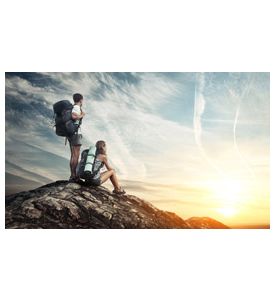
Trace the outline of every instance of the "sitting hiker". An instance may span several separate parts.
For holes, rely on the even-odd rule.
[[[114,169],[110,167],[110,166],[107,159],[106,148],[106,143],[103,141],[97,141],[96,146],[96,154],[95,152],[96,157],[94,163],[94,170],[96,174],[93,178],[91,182],[94,185],[100,185],[106,181],[110,178],[111,181],[114,187],[113,193],[120,194],[124,194],[126,193],[119,185],[116,173]],[[100,169],[105,165],[107,169],[107,171],[100,173]]]

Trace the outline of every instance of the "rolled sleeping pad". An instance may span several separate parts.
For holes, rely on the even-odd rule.
[[[89,150],[87,155],[86,162],[84,170],[84,173],[88,173],[92,174],[93,163],[94,161],[95,156],[96,148],[95,146],[90,146]]]

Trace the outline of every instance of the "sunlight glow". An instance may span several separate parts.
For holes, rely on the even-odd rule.
[[[210,183],[209,185],[212,195],[218,206],[216,211],[225,217],[231,217],[237,214],[239,209],[238,208],[239,204],[243,203],[246,199],[245,195],[248,193],[247,188],[245,183],[239,179],[235,179],[223,178]]]
[[[226,217],[230,217],[235,215],[237,212],[237,211],[234,207],[226,206],[227,207],[218,208],[217,210],[218,212]]]
[[[242,182],[235,180],[231,180],[227,179],[225,180],[221,180],[215,183],[216,184],[212,187],[215,198],[229,204],[235,204],[241,201],[241,197],[243,193],[244,187]]]

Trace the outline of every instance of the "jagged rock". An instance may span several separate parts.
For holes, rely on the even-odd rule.
[[[112,193],[106,188],[102,186],[98,187],[90,187],[66,181],[58,181],[33,190],[12,195],[6,197],[6,228],[111,228],[211,228],[209,227],[199,227],[195,221],[190,219],[185,221],[174,213],[163,211],[158,209],[149,203],[132,195],[116,195]]]

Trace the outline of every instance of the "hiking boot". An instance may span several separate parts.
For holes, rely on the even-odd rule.
[[[68,181],[71,183],[81,183],[82,182],[80,178],[81,177],[76,176],[78,177],[70,177]]]
[[[117,190],[115,188],[113,191],[114,194],[122,195],[126,193],[126,191],[121,188]]]
[[[80,179],[81,178],[77,176],[77,177],[74,178],[74,182],[80,184],[84,182]]]
[[[73,181],[76,179],[74,177],[70,177],[68,181],[68,182],[72,183],[76,181]]]

